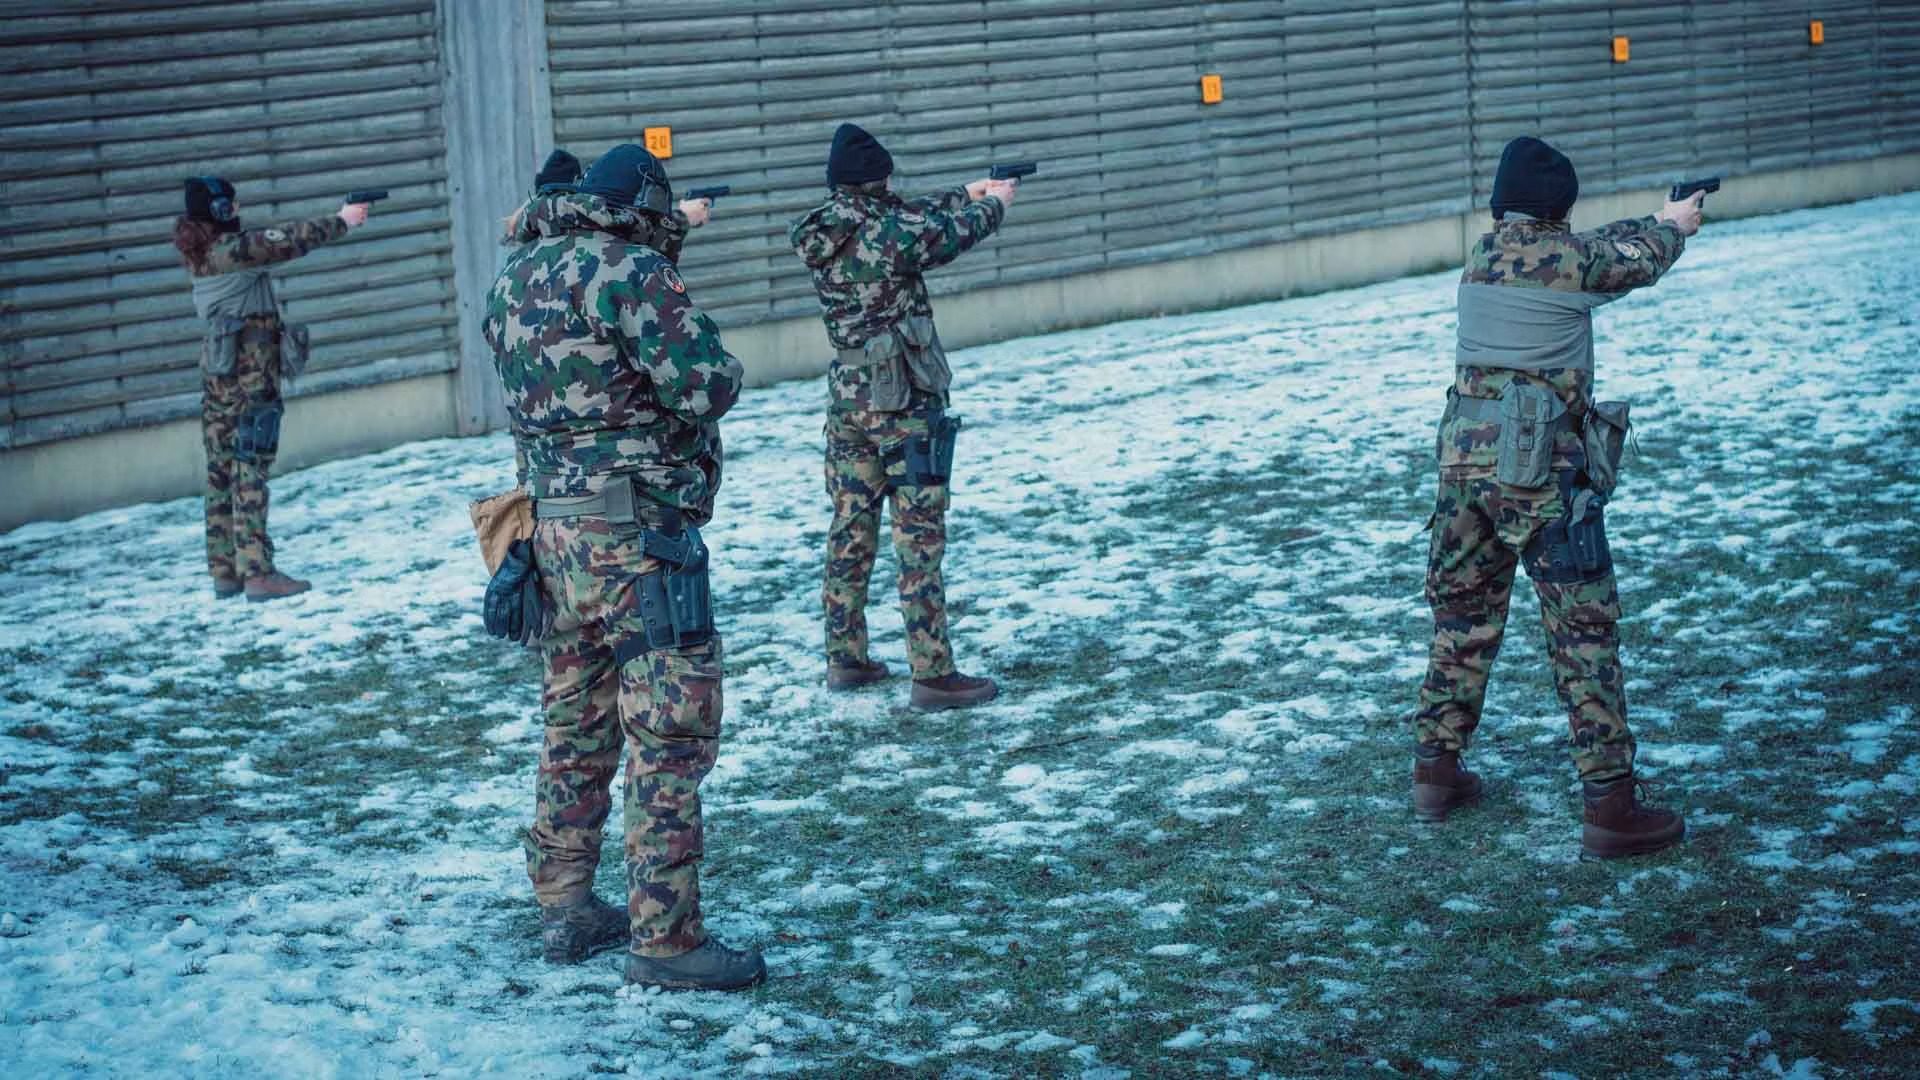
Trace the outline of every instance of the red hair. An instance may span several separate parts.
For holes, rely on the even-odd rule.
[[[203,264],[218,228],[211,223],[198,221],[183,216],[177,218],[173,227],[172,243],[181,254],[190,271]]]

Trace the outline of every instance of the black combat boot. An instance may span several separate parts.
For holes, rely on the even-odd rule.
[[[746,989],[763,981],[766,976],[766,965],[757,949],[734,950],[710,936],[703,944],[688,952],[669,957],[644,957],[630,952],[626,957],[625,979],[627,983],[673,990],[708,990],[731,991]]]
[[[550,962],[564,964],[579,963],[591,956],[628,943],[630,939],[630,923],[626,906],[615,907],[590,894],[585,899],[569,905],[541,906],[542,938],[545,958]]]
[[[1605,859],[1652,853],[1674,845],[1685,836],[1684,820],[1675,812],[1642,804],[1638,798],[1644,783],[1629,775],[1612,781],[1584,783],[1584,818],[1582,849],[1585,854]]]
[[[838,691],[855,689],[882,681],[889,677],[891,671],[884,662],[869,660],[857,666],[842,666],[828,663],[826,682],[829,690]]]
[[[910,706],[919,710],[940,710],[969,707],[990,701],[997,697],[998,687],[992,679],[966,676],[956,672],[940,678],[914,681],[910,698]]]
[[[1416,818],[1421,821],[1435,823],[1444,822],[1453,810],[1478,802],[1483,793],[1483,786],[1477,775],[1465,769],[1460,762],[1459,753],[1430,744],[1416,744],[1413,774],[1413,802]]]

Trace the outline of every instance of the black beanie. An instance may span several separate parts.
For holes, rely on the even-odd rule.
[[[857,125],[848,123],[840,125],[834,136],[827,166],[827,178],[829,185],[862,184],[885,179],[893,173],[893,159],[878,140]]]
[[[1574,167],[1568,158],[1538,138],[1526,136],[1512,140],[1504,149],[1493,186],[1491,210],[1496,219],[1508,212],[1519,212],[1541,219],[1557,221],[1565,219],[1578,196],[1579,186]]]
[[[600,156],[586,173],[578,191],[597,196],[611,205],[641,209],[665,216],[672,212],[671,188],[664,168],[643,146],[622,143]]]
[[[569,190],[582,178],[582,170],[579,160],[573,155],[562,149],[554,149],[534,178],[535,193]]]
[[[239,219],[234,206],[236,190],[230,182],[218,177],[205,176],[189,178],[185,182],[185,216],[189,219],[213,224],[222,232],[238,231]]]

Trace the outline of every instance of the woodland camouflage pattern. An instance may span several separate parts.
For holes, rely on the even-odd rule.
[[[264,451],[243,462],[236,457],[238,425],[250,409],[280,402],[280,318],[276,315],[259,315],[248,318],[231,375],[203,374],[203,442],[207,463],[205,506],[207,562],[213,578],[239,581],[274,571],[274,548],[266,530],[269,502],[268,479],[276,454]],[[216,236],[204,258],[187,266],[191,276],[202,277],[268,266],[294,259],[347,232],[347,225],[336,215]]]
[[[1442,473],[1430,553],[1426,595],[1436,617],[1429,664],[1415,721],[1416,741],[1460,752],[1468,746],[1480,720],[1491,669],[1502,643],[1517,562],[1534,533],[1565,513],[1558,489],[1527,490],[1499,484],[1492,476]],[[1631,773],[1635,744],[1626,724],[1626,703],[1615,635],[1620,607],[1612,570],[1588,580],[1558,583],[1529,570],[1537,594],[1557,691],[1570,719],[1572,757],[1582,778],[1599,781]]]
[[[600,855],[603,828],[611,809],[610,788],[623,743],[628,750],[624,787],[625,857],[633,952],[649,956],[673,956],[698,947],[706,938],[701,912],[698,872],[704,849],[699,785],[716,761],[723,709],[721,641],[717,636],[698,647],[652,651],[618,666],[612,644],[642,630],[634,579],[660,566],[643,555],[635,539],[617,537],[603,519],[585,518],[539,521],[532,541],[541,585],[558,609],[554,629],[541,644],[546,670],[543,694],[545,737],[536,784],[535,820],[525,839],[529,875],[540,903],[551,906],[575,903],[590,892]]]
[[[882,500],[890,500],[892,540],[899,563],[897,588],[906,630],[908,656],[914,680],[937,679],[955,671],[947,629],[942,568],[946,542],[944,519],[949,503],[948,485],[907,485],[905,461],[897,455],[889,462],[877,449],[901,445],[910,435],[927,433],[927,413],[851,412],[834,414],[828,422],[825,483],[833,508],[823,600],[826,613],[826,640],[829,665],[856,668],[870,660],[865,612],[869,581],[877,554]]]
[[[946,545],[947,485],[909,486],[899,450],[910,435],[927,433],[929,415],[947,403],[915,388],[906,412],[874,411],[871,372],[867,365],[842,363],[836,355],[829,372],[830,403],[826,431],[825,482],[833,507],[823,591],[826,649],[831,667],[857,667],[870,661],[865,605],[878,546],[881,502],[890,501],[894,548],[899,560],[898,591],[906,632],[913,680],[939,679],[955,672],[947,627],[942,566]],[[971,202],[963,187],[908,201],[874,185],[833,187],[828,201],[794,223],[789,238],[812,274],[829,337],[837,349],[855,349],[910,316],[931,317],[932,309],[922,274],[953,260],[991,234],[1002,222],[1006,208],[996,197]]]
[[[669,219],[649,224],[650,232],[635,233],[631,238],[650,247],[677,265],[686,238],[691,229],[691,222],[682,211],[675,209]],[[535,208],[551,200],[566,197],[569,193],[534,194],[508,219],[502,241],[503,245],[517,247],[541,239],[543,235],[533,223],[540,216],[552,217],[553,210],[540,211]]]
[[[716,422],[738,398],[743,367],[723,349],[717,326],[691,299],[671,261],[643,241],[659,228],[649,216],[581,193],[532,199],[521,227],[538,236],[512,253],[489,294],[483,329],[506,389],[516,440],[523,444],[536,492],[551,496],[597,492],[610,472],[630,473],[651,498],[683,511],[698,525],[710,520],[714,495],[721,481],[722,447]]]
[[[517,441],[524,444],[538,495],[587,494],[602,487],[609,472],[630,473],[644,496],[681,509],[698,525],[709,521],[722,474],[718,422],[740,393],[743,369],[723,348],[716,325],[691,301],[671,261],[643,242],[659,229],[651,217],[586,195],[564,194],[531,200],[522,225],[533,234],[509,259],[491,291],[483,327],[503,380]],[[622,665],[615,661],[615,644],[644,630],[637,579],[658,568],[631,534],[617,534],[603,518],[538,521],[532,541],[542,588],[557,610],[553,631],[543,640],[545,735],[533,823],[526,838],[529,875],[542,905],[576,903],[591,889],[622,742],[628,749],[625,789],[626,863],[633,952],[649,956],[677,956],[705,941],[697,877],[703,849],[699,785],[715,762],[722,715],[721,645],[717,636],[700,646],[649,651]]]
[[[1461,282],[1612,295],[1622,294],[1655,282],[1681,255],[1686,240],[1676,227],[1648,218],[1622,220],[1585,233],[1573,233],[1565,223],[1522,219],[1508,220],[1480,238],[1468,260]],[[1581,367],[1523,373],[1484,367],[1457,367],[1455,391],[1462,396],[1498,399],[1512,380],[1550,387],[1574,418],[1583,416],[1592,397],[1592,372]],[[1449,417],[1440,437],[1441,468],[1494,468],[1499,424]],[[1560,435],[1555,448],[1555,468],[1575,468],[1583,459],[1578,436],[1569,430]]]
[[[789,240],[810,270],[829,337],[836,350],[857,348],[910,315],[931,316],[932,309],[922,274],[949,263],[993,233],[1004,219],[1005,207],[996,197],[971,202],[962,187],[909,201],[873,185],[842,186],[833,187],[828,201],[793,223]],[[864,366],[843,364],[836,358],[828,372],[834,410],[864,410],[871,405],[870,373]]]
[[[1499,424],[1456,419],[1449,410],[1438,440],[1440,476],[1425,590],[1435,621],[1428,668],[1414,722],[1416,740],[1455,751],[1466,749],[1481,718],[1491,666],[1502,644],[1515,569],[1535,534],[1567,515],[1559,477],[1585,461],[1576,434],[1563,434],[1555,449],[1553,486],[1527,490],[1495,481]],[[1583,780],[1600,782],[1631,774],[1635,746],[1628,724],[1616,629],[1620,607],[1612,568],[1568,582],[1531,567],[1557,689],[1570,721],[1572,757]],[[1563,222],[1509,220],[1482,237],[1469,259],[1462,282],[1613,295],[1653,283],[1681,255],[1685,239],[1677,228],[1649,217],[1617,222],[1586,233],[1573,233]],[[1549,387],[1579,422],[1592,399],[1592,372],[1581,366],[1530,372],[1463,366],[1456,369],[1455,394],[1496,399],[1515,380]]]

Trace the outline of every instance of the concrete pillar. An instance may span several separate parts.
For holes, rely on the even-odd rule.
[[[501,391],[481,329],[485,299],[502,261],[502,221],[522,203],[538,164],[552,147],[553,129],[547,59],[544,0],[439,0],[444,88],[443,119],[447,136],[447,169],[461,358],[455,381],[457,431],[472,434],[504,427],[506,419]]]

